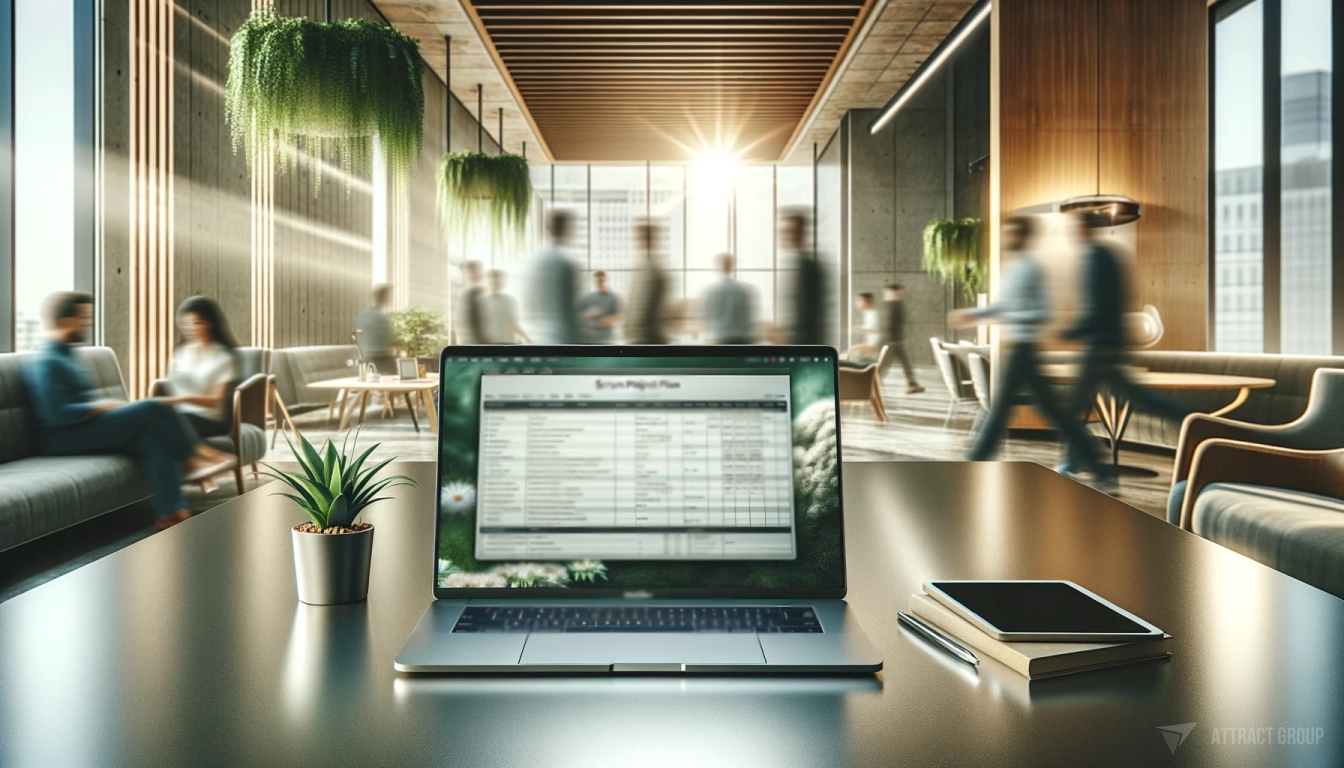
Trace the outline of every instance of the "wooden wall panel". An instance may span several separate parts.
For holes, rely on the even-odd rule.
[[[1125,77],[1106,78],[1100,110],[1100,186],[1105,191],[1131,196],[1143,204],[1143,217],[1138,223],[1135,273],[1131,285],[1135,304],[1153,304],[1162,314],[1166,331],[1158,349],[1204,349],[1206,344],[1207,304],[1207,9],[1199,0],[1186,0],[1157,4],[1136,0],[1106,0],[1100,4],[1102,26],[1107,32],[1100,50],[1102,72],[1125,72]]]
[[[1154,304],[1163,314],[1167,331],[1160,349],[1204,349],[1206,342],[1207,9],[1204,0],[999,0],[994,7],[992,54],[994,126],[992,168],[995,227],[1015,209],[1097,192],[1127,195],[1139,201],[1145,210],[1137,231],[1136,269],[1131,281],[1133,304]],[[990,250],[997,270],[997,236]]]

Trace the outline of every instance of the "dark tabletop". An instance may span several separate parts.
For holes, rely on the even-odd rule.
[[[869,679],[425,678],[394,673],[391,661],[431,599],[433,465],[403,466],[422,483],[366,516],[377,528],[368,603],[341,607],[312,607],[297,603],[288,530],[302,516],[262,488],[0,605],[0,766],[313,765],[602,766],[625,765],[1339,765],[1344,763],[1344,602],[1032,464],[909,463],[846,464],[844,482],[851,604],[886,661],[883,674]],[[924,580],[934,578],[1064,578],[1078,582],[1174,634],[1172,659],[1033,682],[988,659],[976,670],[952,661],[897,626],[895,614]],[[1198,723],[1173,757],[1157,727]],[[1318,738],[1322,743],[1280,746],[1280,738]]]

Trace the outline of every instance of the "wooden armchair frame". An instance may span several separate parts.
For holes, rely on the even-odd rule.
[[[1213,438],[1203,440],[1194,451],[1190,466],[1186,491],[1181,508],[1180,527],[1193,532],[1193,512],[1200,492],[1212,483],[1232,483],[1261,485],[1339,498],[1344,491],[1344,449],[1310,451],[1291,449],[1227,439]]]
[[[264,374],[254,374],[237,385],[232,392],[232,416],[228,435],[234,444],[235,461],[232,467],[224,467],[185,478],[190,482],[198,482],[232,470],[239,495],[245,491],[242,468],[243,458],[242,426],[247,423],[256,426],[264,431],[266,427],[266,411],[270,377]],[[151,384],[149,392],[152,398],[168,394],[170,390],[166,379],[158,379]],[[257,466],[254,461],[251,467],[253,474],[257,474]]]

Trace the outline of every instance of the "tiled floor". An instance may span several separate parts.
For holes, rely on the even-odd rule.
[[[884,389],[890,421],[878,422],[865,404],[845,404],[842,411],[842,452],[846,461],[917,460],[960,460],[969,444],[975,406],[963,406],[960,416],[944,427],[949,400],[935,369],[919,369],[918,374],[929,390],[917,395],[905,395],[905,383],[897,371],[888,376]],[[105,516],[0,556],[0,602],[152,535],[152,512],[137,508]],[[363,444],[380,443],[374,457],[429,461],[435,458],[436,437],[427,428],[417,434],[400,403],[395,418],[380,418],[374,406],[359,438]],[[1126,464],[1155,471],[1156,478],[1123,478],[1121,500],[1150,513],[1163,517],[1172,460],[1170,454],[1127,449],[1121,454]],[[1059,452],[1054,439],[1014,433],[1001,449],[999,459],[1034,461],[1049,466],[1055,464]],[[320,409],[294,418],[301,431],[313,442],[340,435],[337,422]],[[207,495],[190,488],[189,497],[193,510],[204,511],[235,496],[232,479],[222,476],[219,490]],[[268,460],[283,463],[294,458],[282,438]],[[248,476],[244,478],[249,490],[267,480]]]

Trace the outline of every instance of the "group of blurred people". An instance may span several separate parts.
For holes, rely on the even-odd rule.
[[[177,312],[178,339],[160,396],[134,402],[105,398],[75,352],[76,346],[87,342],[93,319],[93,296],[80,292],[60,292],[48,298],[43,312],[49,339],[23,371],[25,387],[39,431],[39,448],[44,454],[57,456],[120,453],[137,456],[158,513],[157,527],[161,530],[189,518],[190,513],[182,487],[185,476],[206,477],[233,466],[238,457],[210,447],[202,438],[228,434],[231,428],[232,391],[241,376],[236,344],[223,311],[215,300],[197,295],[183,302]]]
[[[786,255],[796,267],[796,279],[788,294],[794,300],[792,322],[782,330],[761,320],[759,299],[753,287],[737,278],[735,258],[726,252],[715,256],[717,278],[690,307],[672,298],[672,279],[659,252],[660,230],[653,222],[638,222],[632,230],[634,264],[626,296],[616,294],[605,271],[593,271],[590,288],[581,287],[581,271],[567,251],[573,232],[573,218],[564,210],[550,211],[545,224],[546,242],[530,264],[527,300],[528,318],[540,344],[667,344],[680,333],[716,344],[751,344],[770,339],[801,344],[822,343],[823,301],[826,279],[815,254],[805,247],[809,221],[802,212],[785,213],[781,221],[781,235]],[[456,299],[454,316],[458,343],[508,344],[533,341],[520,324],[517,301],[504,291],[505,275],[500,269],[483,274],[479,261],[463,263],[463,288]]]

